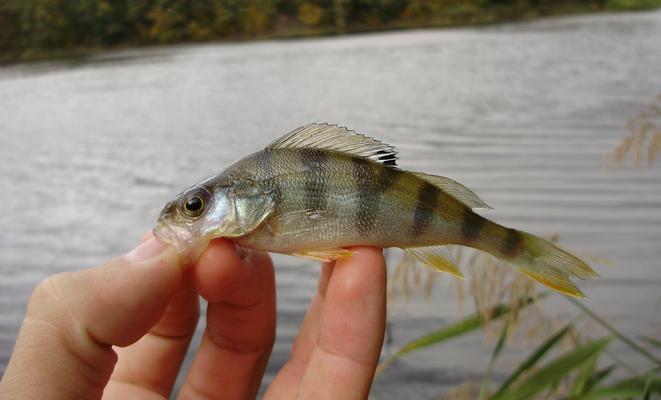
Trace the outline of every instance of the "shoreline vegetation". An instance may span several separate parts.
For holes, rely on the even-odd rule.
[[[3,0],[0,5],[0,63],[78,57],[104,50],[164,44],[169,44],[315,37],[370,32],[425,28],[466,26],[530,20],[545,17],[602,12],[649,10],[661,7],[661,0],[376,0],[177,0]]]
[[[469,270],[470,279],[466,281],[451,281],[446,290],[454,288],[460,310],[465,302],[472,302],[475,310],[469,314],[460,313],[462,317],[425,333],[386,353],[376,371],[375,379],[388,379],[388,374],[398,374],[388,369],[412,353],[427,350],[433,346],[453,346],[452,340],[481,331],[487,344],[492,348],[490,359],[484,366],[483,375],[470,378],[435,397],[441,400],[504,400],[513,399],[620,400],[657,398],[661,392],[661,360],[657,355],[661,345],[659,341],[649,336],[629,337],[608,321],[597,314],[580,300],[550,292],[538,292],[536,284],[524,275],[513,273],[510,268],[488,255],[456,247],[453,255],[463,270]],[[389,277],[388,298],[390,302],[406,302],[409,297],[424,295],[427,299],[441,275],[415,265],[418,260],[405,256]],[[632,367],[617,356],[612,345],[615,341],[646,360],[646,365],[641,369]],[[575,309],[568,313],[549,310],[544,304],[554,298],[568,301]],[[502,355],[513,349],[525,350],[528,355],[524,358],[502,362]],[[399,364],[400,371],[407,368],[406,364]],[[559,237],[555,236],[548,239],[555,243]],[[599,262],[598,257],[592,257],[592,262]]]

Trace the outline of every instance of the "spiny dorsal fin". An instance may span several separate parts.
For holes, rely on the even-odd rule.
[[[344,127],[325,123],[313,123],[298,128],[278,139],[265,148],[270,149],[295,148],[308,148],[321,149],[349,154],[354,156],[366,158],[376,161],[389,166],[396,166],[396,162],[398,158],[396,149],[392,146],[367,136],[356,133]]]
[[[471,190],[459,183],[451,179],[445,177],[418,172],[413,172],[413,174],[426,181],[436,186],[448,194],[452,196],[470,208],[482,208],[493,209],[482,200]]]
[[[449,273],[458,278],[463,279],[465,278],[454,262],[446,247],[442,246],[434,246],[430,247],[407,248],[402,249],[423,263],[432,270]]]

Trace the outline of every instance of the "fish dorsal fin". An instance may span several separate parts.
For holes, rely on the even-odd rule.
[[[445,177],[418,172],[413,172],[413,174],[437,187],[458,200],[470,208],[482,208],[493,209],[477,196],[473,191],[461,184],[451,179]]]
[[[464,279],[464,277],[449,253],[448,249],[444,246],[434,246],[430,247],[405,248],[404,251],[405,251],[426,265],[426,266],[435,271],[446,272],[460,279]]]
[[[392,146],[370,137],[357,133],[344,127],[325,123],[312,123],[296,129],[268,145],[266,149],[300,148],[317,149],[339,152],[370,159],[388,166],[395,166],[398,158],[396,149]]]

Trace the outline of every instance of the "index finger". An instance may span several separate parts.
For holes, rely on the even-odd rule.
[[[352,248],[357,253],[350,258],[337,260],[327,288],[321,316],[317,343],[310,357],[307,369],[303,377],[299,394],[299,398],[324,399],[360,399],[367,398],[383,342],[386,310],[386,272],[384,258],[380,250],[368,247]]]

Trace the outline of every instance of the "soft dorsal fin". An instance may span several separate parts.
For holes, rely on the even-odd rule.
[[[426,181],[436,186],[448,194],[452,196],[470,208],[485,208],[490,209],[492,208],[482,200],[471,190],[459,183],[451,179],[445,177],[418,172],[413,172],[413,174]]]
[[[265,148],[270,149],[295,148],[306,148],[321,149],[349,154],[354,156],[366,158],[376,161],[389,166],[396,166],[396,162],[398,158],[396,149],[392,146],[367,136],[356,133],[344,127],[325,123],[313,123],[298,128],[278,139]]]
[[[413,256],[434,271],[445,272],[449,273],[457,278],[464,279],[463,275],[456,265],[452,257],[446,247],[442,246],[433,246],[429,247],[407,248],[402,249]]]

